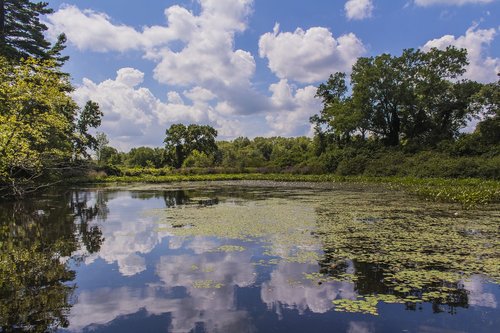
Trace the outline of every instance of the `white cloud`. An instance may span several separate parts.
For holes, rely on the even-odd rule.
[[[169,92],[167,102],[163,102],[153,95],[149,89],[141,86],[145,74],[135,68],[123,68],[117,71],[116,79],[109,79],[99,83],[95,83],[88,79],[84,79],[82,84],[73,93],[73,97],[80,106],[90,99],[97,102],[104,114],[100,130],[108,134],[112,145],[120,149],[125,150],[138,145],[161,145],[166,127],[175,122],[184,122],[201,123],[209,121],[207,113],[208,105],[205,100],[208,95],[208,91],[194,89],[187,93],[188,97],[193,100],[193,104],[186,104],[177,92]]]
[[[482,82],[489,82],[496,81],[498,72],[500,72],[500,58],[494,58],[487,55],[488,48],[497,35],[497,29],[493,28],[489,29],[479,29],[477,25],[474,25],[466,31],[465,35],[456,37],[452,35],[446,35],[440,38],[428,41],[422,48],[425,52],[434,47],[442,50],[451,45],[459,48],[463,48],[467,49],[469,62],[465,76],[470,79]]]
[[[312,28],[306,31],[299,29],[293,33],[279,33],[277,26],[274,33],[261,36],[260,47],[261,56],[269,57],[270,68],[280,77],[281,81],[268,87],[272,96],[256,91],[252,82],[256,67],[255,59],[250,52],[235,48],[235,35],[247,29],[247,20],[252,10],[253,0],[200,0],[200,12],[196,14],[176,5],[165,9],[166,25],[147,26],[140,29],[114,22],[108,15],[67,5],[47,17],[50,35],[54,37],[65,30],[69,42],[80,49],[102,52],[135,50],[142,52],[144,58],[156,63],[152,76],[159,82],[170,85],[165,100],[159,98],[143,85],[145,73],[133,68],[121,68],[116,77],[100,82],[85,79],[72,95],[82,106],[89,98],[99,103],[104,114],[101,130],[108,134],[112,145],[123,150],[140,145],[161,145],[165,129],[175,122],[208,124],[216,128],[221,139],[231,139],[238,136],[285,135],[304,135],[312,133],[308,118],[320,109],[319,102],[314,98],[315,88],[311,86],[298,89],[290,85],[287,81],[312,82],[325,80],[331,72],[348,71],[358,56],[364,52],[363,43],[353,34],[347,34],[335,39],[326,28]]]
[[[414,1],[416,5],[426,7],[436,5],[453,5],[460,6],[468,4],[486,4],[491,3],[496,0],[416,0]]]
[[[372,0],[348,0],[345,4],[344,8],[346,13],[347,18],[350,20],[360,20],[371,17],[374,8]]]
[[[327,79],[330,74],[339,71],[350,72],[352,66],[355,62],[365,51],[363,44],[354,33],[345,34],[335,39],[330,31],[323,27],[314,27],[304,31],[300,27],[293,32],[279,32],[279,27],[277,23],[273,32],[262,35],[259,41],[259,53],[262,58],[267,57],[269,61],[269,68],[281,79],[290,79],[304,83],[312,83]]]
[[[128,50],[138,48],[142,43],[141,38],[141,34],[134,29],[124,25],[115,25],[110,22],[110,17],[103,13],[98,13],[91,10],[80,11],[76,6],[65,6],[47,17],[48,34],[53,37],[64,31],[69,41],[80,49],[88,49],[100,52],[105,52],[113,50],[122,52]]]
[[[312,135],[312,126],[309,122],[310,117],[321,109],[321,104],[320,100],[314,97],[316,93],[316,87],[309,86],[299,89],[295,89],[284,78],[277,83],[271,85],[269,89],[272,93],[271,100],[274,108],[274,112],[269,112],[266,116],[266,120],[271,130],[270,135],[283,135],[287,136]]]

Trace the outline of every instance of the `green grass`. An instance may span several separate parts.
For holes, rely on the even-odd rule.
[[[166,183],[190,181],[219,181],[242,180],[257,180],[287,182],[313,182],[348,183],[382,184],[396,190],[403,190],[408,193],[413,194],[428,200],[458,203],[465,209],[500,201],[500,181],[469,178],[463,179],[425,178],[403,177],[377,177],[355,176],[341,176],[329,174],[317,175],[277,174],[249,173],[242,173],[238,174],[201,174],[183,175],[177,174],[161,175],[143,174],[131,176],[100,176],[88,181],[102,183],[134,183],[138,182],[149,183]]]

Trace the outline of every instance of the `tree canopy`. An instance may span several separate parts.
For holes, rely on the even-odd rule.
[[[476,102],[476,97],[482,88],[481,84],[461,78],[467,64],[467,54],[465,50],[452,47],[443,50],[433,49],[428,52],[412,49],[404,50],[401,56],[392,56],[388,54],[358,59],[353,68],[348,87],[345,73],[336,73],[330,76],[329,80],[318,87],[317,96],[322,99],[324,107],[320,114],[311,118],[319,135],[332,135],[335,142],[347,142],[354,135],[358,134],[364,137],[368,134],[379,139],[389,146],[396,146],[402,143],[432,146],[443,140],[455,138],[463,126],[480,111],[481,107]]]
[[[15,64],[0,56],[0,190],[8,188],[14,191],[14,195],[22,195],[26,186],[32,184],[34,179],[42,175],[44,170],[56,167],[61,164],[76,160],[87,155],[86,149],[95,147],[95,139],[89,134],[88,130],[99,125],[102,114],[97,104],[89,101],[82,110],[78,106],[68,94],[71,89],[68,77],[62,75],[55,60],[38,60],[30,58]]]
[[[48,2],[33,2],[26,0],[0,0],[0,54],[10,60],[18,61],[22,58],[26,59],[30,57],[45,60],[50,59],[55,60],[58,65],[62,65],[69,58],[66,56],[62,56],[61,53],[65,46],[66,38],[64,34],[59,35],[55,44],[53,45],[45,38],[44,33],[48,27],[40,21],[40,16],[49,14],[54,11],[48,7]]]
[[[165,144],[166,156],[168,163],[177,168],[181,167],[188,156],[195,150],[199,153],[203,153],[209,156],[215,154],[218,148],[215,140],[217,136],[217,131],[209,125],[200,125],[192,124],[188,126],[181,124],[175,124],[166,130]]]

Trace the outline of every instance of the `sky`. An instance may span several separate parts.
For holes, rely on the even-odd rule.
[[[63,69],[71,74],[75,90],[72,97],[82,106],[89,99],[98,102],[104,115],[99,131],[106,133],[111,145],[123,151],[139,146],[162,146],[166,128],[176,123],[209,125],[218,130],[218,139],[227,140],[242,136],[292,136],[313,135],[309,118],[320,111],[321,103],[314,95],[319,84],[326,81],[330,74],[340,71],[349,74],[358,57],[374,56],[384,53],[400,55],[405,48],[428,50],[433,47],[443,49],[450,45],[468,49],[469,61],[465,78],[483,82],[497,81],[496,73],[500,72],[500,0],[263,0],[155,0],[135,1],[113,0],[48,0],[49,5],[55,12],[42,19],[48,27],[47,35],[52,41],[63,31],[69,39],[65,53],[71,57]]]

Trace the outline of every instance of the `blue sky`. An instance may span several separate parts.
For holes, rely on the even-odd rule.
[[[335,71],[349,72],[357,57],[377,55],[386,52],[397,55],[405,48],[443,48],[449,45],[468,48],[470,65],[465,77],[482,82],[493,82],[500,69],[499,0],[409,0],[393,1],[371,0],[303,1],[287,0],[185,0],[181,1],[65,0],[48,0],[55,12],[44,19],[49,27],[48,35],[52,38],[62,31],[68,36],[67,53],[71,58],[65,68],[72,76],[75,87],[74,98],[82,104],[89,99],[97,101],[104,112],[103,123],[99,130],[106,133],[114,146],[122,150],[141,145],[162,146],[165,129],[175,122],[209,124],[218,130],[220,139],[231,139],[238,136],[287,136],[312,135],[308,118],[320,110],[321,104],[314,97],[315,87]]]

